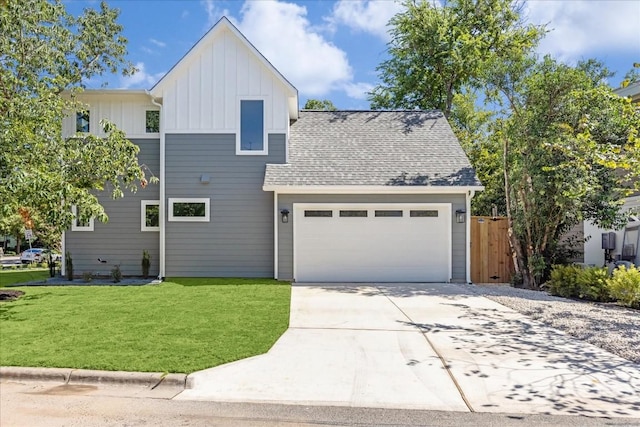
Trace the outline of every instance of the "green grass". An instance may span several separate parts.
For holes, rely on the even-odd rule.
[[[21,283],[33,281],[39,281],[47,279],[49,277],[49,273],[48,269],[30,269],[26,270],[8,270],[0,271],[0,286],[7,286],[12,285],[17,283]]]
[[[26,293],[17,301],[0,303],[0,366],[59,367],[110,370],[127,370],[151,372],[177,372],[188,373],[266,352],[287,328],[289,319],[290,284],[269,279],[172,279],[159,285],[135,286],[82,286],[16,287]]]

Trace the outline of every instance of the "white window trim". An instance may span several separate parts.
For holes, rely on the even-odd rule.
[[[236,155],[268,155],[268,136],[266,118],[266,97],[260,96],[243,96],[238,98],[237,107],[237,118],[236,147]],[[258,100],[263,101],[263,150],[241,150],[241,101],[250,101],[252,100]]]
[[[146,226],[146,206],[157,205],[158,209],[160,209],[160,200],[141,200],[141,231],[159,231],[161,226]]]
[[[72,231],[87,231],[91,232],[94,231],[94,218],[90,218],[89,221],[89,225],[87,226],[81,226],[77,225],[77,208],[74,204],[72,207],[72,213],[74,217],[71,228]]]
[[[168,221],[175,222],[210,222],[210,198],[168,198]],[[205,203],[205,217],[182,217],[173,215],[173,203]]]

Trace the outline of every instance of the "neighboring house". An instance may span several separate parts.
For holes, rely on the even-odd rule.
[[[88,117],[82,114],[65,120],[65,134],[96,129],[99,118],[110,118],[141,148],[140,161],[159,177],[159,182],[115,202],[106,195],[99,195],[110,219],[108,223],[75,224],[64,236],[64,249],[72,255],[75,273],[89,271],[105,274],[117,263],[125,274],[139,275],[142,250],[148,250],[152,257],[151,273],[162,278],[179,276],[266,277],[303,282],[344,281],[470,282],[470,200],[482,187],[444,116],[438,112],[406,111],[298,111],[298,92],[249,42],[225,17],[221,19],[150,91],[86,91],[82,99],[89,105]]]
[[[584,245],[584,261],[586,264],[603,265],[604,261],[604,251],[602,248],[602,233],[614,232],[616,236],[615,239],[615,249],[612,250],[612,256],[615,258],[624,256],[625,259],[631,261],[636,265],[640,265],[640,251],[638,247],[639,240],[638,235],[640,228],[640,221],[635,221],[631,220],[624,229],[616,230],[608,230],[600,229],[592,223],[587,220],[584,224],[584,236],[589,238]],[[633,103],[640,104],[640,82],[635,82],[626,87],[615,90],[618,95],[625,97],[630,97]],[[626,198],[622,209],[636,214],[640,213],[640,192],[637,192]]]

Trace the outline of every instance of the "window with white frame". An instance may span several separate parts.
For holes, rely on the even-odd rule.
[[[249,154],[260,155],[267,154],[267,147],[264,114],[264,100],[260,99],[244,99],[240,101],[240,109],[239,132],[236,143],[236,154]]]
[[[72,211],[74,218],[73,217],[72,228],[71,226],[72,231],[94,231],[94,218],[85,219],[81,218],[80,212],[76,206],[72,206]]]
[[[168,221],[185,222],[210,222],[210,198],[169,198],[169,214]]]
[[[141,200],[141,231],[159,231],[160,227],[159,214],[159,200]]]
[[[90,114],[88,110],[86,111],[76,112],[76,133],[90,133]]]

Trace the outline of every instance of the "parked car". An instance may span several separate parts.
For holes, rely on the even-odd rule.
[[[47,262],[49,258],[49,254],[52,254],[53,260],[56,261],[61,261],[61,255],[51,251],[47,249],[39,248],[33,248],[23,251],[20,257],[21,262],[25,264],[32,263],[36,263]]]

